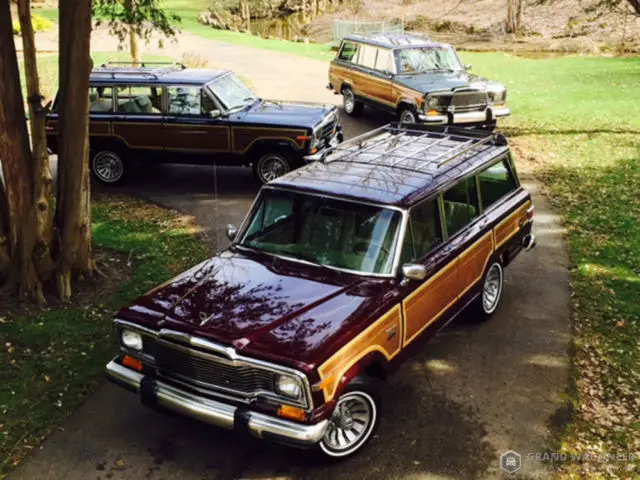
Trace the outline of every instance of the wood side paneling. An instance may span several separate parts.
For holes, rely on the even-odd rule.
[[[483,275],[488,262],[494,250],[493,237],[492,230],[485,234],[465,251],[459,258],[459,278],[460,292],[459,296],[463,295],[481,279]]]
[[[162,123],[147,123],[132,121],[130,122],[112,122],[112,135],[119,138],[128,146],[132,148],[149,149],[163,149],[163,137],[160,133],[162,130]]]
[[[243,153],[249,150],[254,143],[264,140],[283,140],[289,142],[294,146],[301,150],[304,146],[306,140],[298,140],[296,137],[308,135],[304,129],[292,129],[253,127],[232,127],[232,141],[233,151],[237,153]]]
[[[495,232],[495,238],[496,250],[505,243],[520,230],[520,223],[526,219],[526,211],[531,205],[531,201],[527,201],[503,220],[498,223],[494,230]]]
[[[399,303],[391,309],[343,347],[318,368],[325,401],[330,401],[334,396],[341,379],[346,372],[355,364],[366,355],[372,352],[380,352],[387,360],[391,360],[401,350],[402,326],[401,311]]]

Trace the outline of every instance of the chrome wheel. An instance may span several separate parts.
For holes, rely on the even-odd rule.
[[[503,283],[503,270],[499,263],[493,263],[489,269],[485,277],[482,294],[482,306],[485,313],[490,315],[497,308],[501,295]]]
[[[102,182],[111,184],[119,181],[122,177],[124,173],[124,164],[122,158],[117,154],[111,151],[99,151],[93,158],[92,167],[94,175]]]
[[[343,93],[343,103],[344,109],[347,114],[351,114],[354,112],[355,106],[355,98],[353,93],[351,89],[346,89]]]
[[[404,110],[403,110],[400,117],[400,121],[401,123],[410,124],[415,124],[416,122],[416,117],[414,113],[410,109],[406,109]]]
[[[328,455],[334,457],[341,457],[349,455],[359,449],[368,439],[371,434],[376,423],[377,413],[375,402],[369,394],[361,391],[353,391],[343,395],[338,401],[324,437],[320,444],[321,449]]]
[[[257,173],[262,183],[266,183],[279,177],[287,173],[291,170],[290,164],[286,158],[278,154],[269,154],[262,157],[258,162]]]

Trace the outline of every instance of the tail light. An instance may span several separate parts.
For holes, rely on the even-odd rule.
[[[532,205],[527,209],[526,214],[527,219],[531,222],[534,220],[535,214],[535,207],[536,206]]]

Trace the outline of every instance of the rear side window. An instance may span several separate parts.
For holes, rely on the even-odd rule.
[[[482,200],[483,208],[486,209],[497,202],[502,198],[514,191],[517,187],[515,180],[508,167],[506,159],[483,171],[478,175]]]
[[[479,210],[478,197],[475,179],[472,177],[461,181],[449,190],[443,194],[443,201],[445,220],[448,235],[453,236],[461,230],[479,215]]]
[[[357,44],[351,42],[345,41],[339,54],[338,55],[338,59],[343,61],[352,62],[357,52]]]
[[[149,115],[157,114],[161,114],[161,89],[155,87],[137,86],[126,86],[118,87],[117,94],[117,112],[128,114],[145,114]]]
[[[392,54],[390,50],[379,49],[375,66],[376,70],[382,71],[393,72],[393,59]]]
[[[375,47],[367,45],[362,45],[360,51],[358,58],[358,64],[368,68],[375,69],[376,60],[378,49]]]
[[[90,113],[98,113],[113,112],[113,87],[97,86],[99,87],[90,87],[89,91]]]

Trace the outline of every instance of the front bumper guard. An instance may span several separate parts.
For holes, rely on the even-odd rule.
[[[302,424],[248,410],[241,413],[240,408],[222,402],[184,391],[157,379],[153,379],[154,403],[158,406],[221,428],[232,430],[246,428],[251,435],[260,438],[268,438],[281,442],[302,447],[311,446],[319,442],[324,436],[329,420],[323,420],[315,424]],[[139,394],[144,379],[148,377],[122,365],[114,359],[107,365],[106,370],[108,378],[118,384]],[[242,420],[238,426],[236,420],[241,415]]]
[[[420,120],[428,124],[434,125],[455,124],[478,123],[486,122],[509,116],[511,111],[506,107],[500,108],[488,108],[482,111],[458,113],[454,113],[451,115],[444,114],[431,116],[422,114],[418,115]]]

